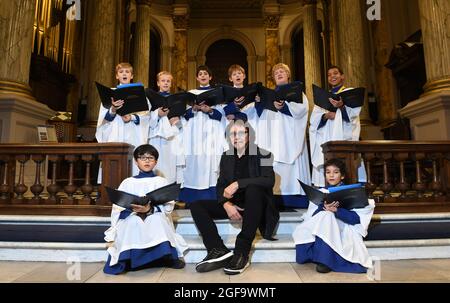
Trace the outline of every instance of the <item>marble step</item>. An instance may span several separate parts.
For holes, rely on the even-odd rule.
[[[193,219],[189,210],[176,210],[174,213],[173,219],[175,226],[177,232],[182,235],[199,235],[198,229],[196,227]],[[301,217],[306,210],[299,209],[292,212],[281,212],[278,227],[276,231],[277,234],[292,234],[298,224],[302,222]],[[232,222],[227,219],[221,219],[217,220],[214,220],[220,235],[236,235],[240,232],[242,225],[240,222]]]
[[[37,242],[0,242],[0,261],[35,261],[58,262],[104,262],[107,258],[106,246],[105,243],[59,243]],[[428,259],[437,258],[450,258],[450,239],[426,239],[422,240],[400,240],[366,241],[365,242],[371,256],[376,260]],[[278,235],[278,241],[270,241],[258,238],[254,241],[252,253],[251,261],[255,263],[264,262],[295,262],[295,245],[290,235]],[[201,238],[192,235],[184,237],[190,247],[185,257],[186,263],[196,263],[205,257],[206,251],[202,243]],[[230,249],[234,248],[235,235],[229,235],[223,237],[225,243]]]

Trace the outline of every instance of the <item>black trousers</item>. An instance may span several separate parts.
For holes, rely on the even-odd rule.
[[[243,207],[245,210],[241,212],[242,218],[242,229],[237,237],[235,245],[235,254],[243,254],[248,255],[250,251],[252,243],[256,235],[256,232],[261,222],[267,202],[266,193],[266,189],[260,186],[250,185],[245,190]],[[194,221],[201,234],[205,246],[208,252],[214,248],[226,248],[219,234],[213,219],[226,219],[228,216],[223,206],[215,200],[203,200],[191,203],[190,208]]]

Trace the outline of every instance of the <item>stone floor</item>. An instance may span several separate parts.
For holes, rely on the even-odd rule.
[[[103,263],[90,263],[74,264],[42,262],[14,262],[0,261],[0,283],[19,282],[23,283],[46,282],[62,283],[69,282],[98,283],[112,282],[125,283],[131,282],[166,283],[271,283],[328,283],[332,282],[345,283],[361,283],[406,282],[410,283],[421,282],[427,282],[450,283],[450,259],[422,259],[419,260],[381,261],[374,275],[375,279],[371,281],[366,274],[350,274],[336,273],[320,274],[316,272],[313,264],[300,265],[293,263],[256,263],[251,265],[242,275],[228,276],[220,270],[202,274],[195,272],[194,264],[189,264],[181,270],[162,268],[153,268],[124,274],[116,276],[105,275],[102,271]]]

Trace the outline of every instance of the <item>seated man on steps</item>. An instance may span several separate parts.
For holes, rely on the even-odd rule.
[[[258,228],[265,239],[274,240],[272,236],[279,219],[279,214],[272,200],[273,193],[272,189],[275,179],[272,164],[272,155],[256,146],[254,142],[254,132],[250,125],[245,123],[241,120],[236,120],[228,125],[226,133],[230,149],[222,155],[220,163],[220,173],[217,183],[217,201],[197,201],[191,204],[191,212],[195,223],[201,234],[208,253],[206,257],[196,265],[196,271],[201,272],[206,272],[225,267],[224,272],[231,275],[242,273],[249,265],[249,253]],[[234,254],[224,245],[213,220],[226,218],[242,222],[242,230],[237,236],[235,245]]]

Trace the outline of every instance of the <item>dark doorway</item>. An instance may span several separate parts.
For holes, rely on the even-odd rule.
[[[206,65],[211,69],[213,74],[212,84],[231,84],[228,79],[228,69],[231,65],[235,64],[239,64],[245,69],[247,76],[244,84],[248,84],[248,73],[247,52],[243,46],[235,40],[229,39],[223,39],[215,42],[209,47],[206,53]]]
[[[150,59],[149,82],[149,87],[155,90],[158,90],[156,82],[157,81],[156,76],[161,70],[161,37],[159,33],[155,28],[151,28],[150,37],[150,54],[149,52]]]
[[[292,62],[293,66],[291,67],[292,79],[290,80],[300,81],[305,82],[305,73],[304,50],[304,37],[303,28],[299,27],[293,34],[291,39],[292,43]]]

